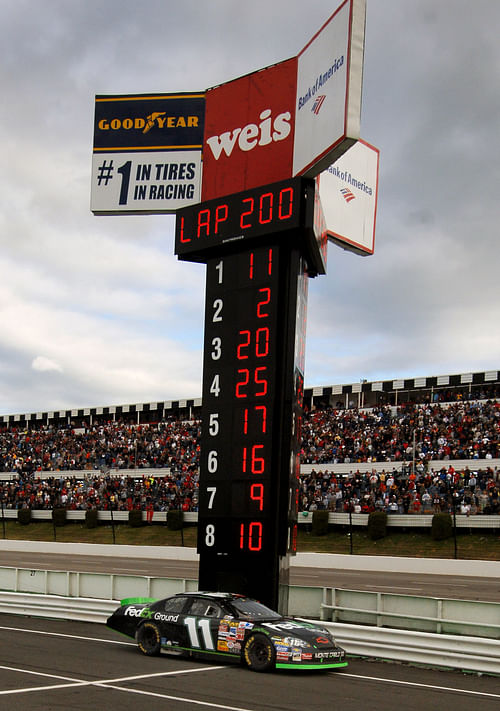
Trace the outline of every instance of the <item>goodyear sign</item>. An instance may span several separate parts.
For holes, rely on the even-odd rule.
[[[91,209],[95,214],[174,213],[178,208],[199,202],[201,193],[201,160],[204,129],[205,93],[184,93],[125,96],[96,96],[92,169]]]

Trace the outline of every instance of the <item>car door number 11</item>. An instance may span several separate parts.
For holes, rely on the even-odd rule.
[[[210,628],[210,619],[199,619],[195,617],[184,617],[184,624],[188,630],[190,646],[196,648],[203,648],[209,650],[215,649]],[[201,631],[201,635],[203,644],[201,643],[197,627]]]

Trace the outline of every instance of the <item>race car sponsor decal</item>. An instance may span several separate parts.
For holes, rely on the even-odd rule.
[[[132,606],[127,608],[124,612],[125,616],[137,617],[145,619],[161,621],[166,622],[177,622],[179,618],[179,615],[167,614],[153,611],[148,608],[137,608]]]
[[[263,623],[262,626],[266,628],[269,628],[278,632],[286,630],[304,629],[305,625],[300,624],[289,621],[284,622],[274,623]]]
[[[242,621],[224,619],[219,623],[218,634],[218,639],[234,639],[240,641],[244,639],[246,630],[249,630],[253,628],[253,623]]]
[[[315,659],[323,659],[336,658],[342,655],[340,651],[332,651],[330,652],[319,652],[314,655]]]
[[[315,638],[315,640],[316,644],[323,645],[331,645],[331,641],[330,639],[326,637],[319,636]]]

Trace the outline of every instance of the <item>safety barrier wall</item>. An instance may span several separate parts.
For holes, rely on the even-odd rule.
[[[312,470],[319,471],[326,471],[337,474],[347,476],[358,471],[362,473],[375,471],[379,473],[383,471],[390,472],[394,470],[399,472],[402,468],[412,466],[412,461],[386,461],[382,462],[342,462],[302,463],[300,467],[301,475],[309,474]],[[35,477],[61,477],[65,478],[78,477],[83,479],[88,478],[107,476],[116,477],[129,477],[139,479],[146,477],[161,477],[170,474],[171,468],[144,468],[122,469],[112,468],[104,472],[96,469],[45,470],[35,473]],[[460,471],[467,468],[472,471],[485,470],[490,467],[493,471],[500,470],[500,458],[490,459],[431,460],[427,464],[427,469],[433,471],[439,471],[452,465],[456,471]],[[0,480],[10,481],[20,476],[16,470],[8,472],[0,472]]]
[[[289,607],[290,614],[317,617],[327,621],[362,624],[427,632],[467,635],[500,639],[500,603],[469,601],[402,595],[397,594],[318,587],[290,586]],[[38,570],[9,567],[0,567],[0,589],[13,593],[51,595],[81,599],[118,600],[133,597],[151,597],[157,599],[180,592],[197,590],[197,581],[193,579],[176,579],[118,574]]]
[[[500,675],[500,643],[496,640],[464,636],[443,635],[330,622],[322,622],[334,635],[339,643],[349,655],[386,659],[491,674]],[[0,613],[35,616],[48,618],[103,623],[119,603],[115,600],[107,600],[59,596],[2,592],[0,596]]]
[[[500,530],[500,515],[473,515],[469,516],[457,513],[455,519],[456,529],[493,529]],[[387,514],[387,527],[412,528],[431,528],[433,514]],[[346,526],[361,527],[368,525],[368,514],[358,514],[338,513],[329,512],[329,524]],[[102,522],[127,523],[129,518],[129,511],[98,511],[98,520]],[[31,514],[32,520],[52,521],[52,509],[40,510],[32,509]],[[78,511],[67,510],[66,515],[68,521],[85,521],[85,511]],[[301,512],[298,517],[298,525],[312,524],[313,512]],[[154,512],[152,519],[153,524],[166,524],[168,512]],[[197,524],[198,518],[198,512],[185,512],[183,518],[185,524]],[[18,514],[16,509],[4,509],[4,519],[16,519]],[[147,513],[143,510],[142,515],[143,521],[147,522]]]
[[[383,572],[393,572],[448,575],[496,578],[500,579],[500,561],[441,559],[435,558],[431,559],[402,557],[316,553],[306,553],[302,552],[290,558],[291,568],[298,567],[321,568],[331,570],[357,570]],[[200,559],[195,548],[184,546],[150,546],[72,543],[45,541],[31,541],[0,539],[0,551],[18,551],[22,553],[61,554],[75,556],[79,555],[135,559],[160,559],[189,561],[195,563]]]

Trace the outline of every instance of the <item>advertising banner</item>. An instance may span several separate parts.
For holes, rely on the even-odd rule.
[[[326,168],[359,138],[365,19],[365,0],[345,0],[298,56],[297,91],[295,111],[295,129],[293,173],[314,176]]]
[[[199,202],[201,198],[201,166],[205,105],[205,94],[142,95],[130,96],[97,96],[95,103],[94,139],[92,165],[91,210],[96,214],[171,213],[186,205]]]
[[[296,57],[207,90],[203,155],[203,176],[202,199],[206,200],[300,175],[314,178],[359,139],[366,0],[344,0],[325,24]]]
[[[319,194],[326,224],[327,233],[330,240],[347,250],[363,255],[371,255],[374,251],[374,245],[378,189],[379,150],[365,141],[359,140],[331,166],[319,176]]]
[[[292,173],[293,141],[293,110],[296,92],[297,58],[288,60],[207,90],[203,160],[203,182],[202,197],[203,201],[290,178]]]

